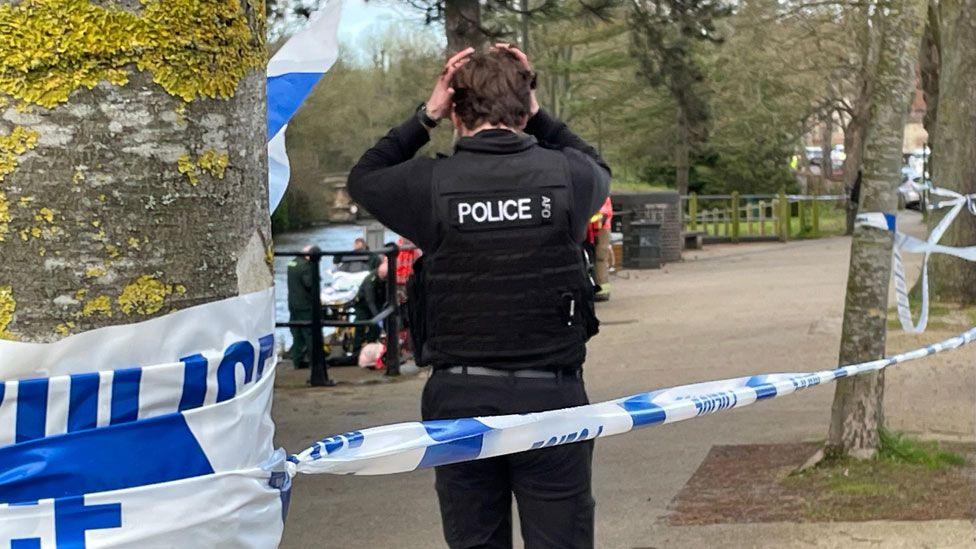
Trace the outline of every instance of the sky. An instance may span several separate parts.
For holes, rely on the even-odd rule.
[[[423,14],[403,1],[391,0],[343,0],[343,8],[338,33],[341,43],[351,47],[361,46],[361,38],[372,27],[383,27],[393,23],[405,23],[411,25],[416,25],[419,29],[423,24]]]
[[[386,0],[371,0],[367,2],[363,0],[343,0],[342,15],[338,31],[340,40],[346,44],[355,44],[361,34],[373,25],[379,26],[393,22],[404,21],[412,16],[406,12],[411,7]]]

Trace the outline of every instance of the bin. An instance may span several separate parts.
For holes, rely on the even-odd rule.
[[[629,269],[660,269],[663,263],[661,233],[661,225],[660,221],[642,220],[634,220],[624,224],[623,261],[623,267]]]

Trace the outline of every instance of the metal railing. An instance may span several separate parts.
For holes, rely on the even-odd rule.
[[[276,327],[303,328],[311,328],[311,360],[309,385],[314,386],[335,386],[335,381],[330,379],[328,373],[328,358],[324,353],[323,327],[366,327],[383,323],[387,335],[384,362],[387,376],[396,376],[400,374],[399,345],[400,310],[397,295],[397,284],[396,271],[399,247],[393,243],[381,249],[374,251],[351,250],[345,251],[324,251],[312,252],[296,251],[274,252],[275,257],[306,257],[313,263],[312,280],[316,298],[311,321],[298,321],[276,322]],[[386,284],[386,306],[371,319],[342,320],[324,319],[321,298],[322,289],[320,267],[322,256],[349,258],[349,257],[372,257],[386,254],[388,261]]]
[[[757,194],[697,195],[693,193],[682,197],[682,209],[683,231],[704,233],[707,239],[713,241],[736,242],[747,240],[773,240],[786,241],[795,236],[804,235],[815,238],[821,235],[821,219],[823,204],[842,203],[848,199],[842,195],[790,195],[782,191],[776,194]],[[797,222],[795,231],[793,219]]]

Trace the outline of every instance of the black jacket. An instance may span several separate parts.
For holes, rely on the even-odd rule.
[[[432,196],[432,177],[434,166],[440,159],[414,156],[430,139],[427,131],[414,115],[393,129],[362,156],[350,173],[347,186],[350,196],[390,229],[414,242],[422,249],[429,249],[437,242]],[[587,221],[601,206],[609,193],[610,169],[592,146],[570,131],[566,125],[541,110],[526,124],[525,133],[546,148],[558,150],[565,155],[571,170],[574,196],[574,233],[580,243],[585,239]],[[467,149],[479,149],[487,155],[522,149],[525,137],[506,130],[485,130],[472,137],[462,138]]]

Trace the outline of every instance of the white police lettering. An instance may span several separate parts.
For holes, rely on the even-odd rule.
[[[457,206],[459,224],[463,224],[467,221],[472,221],[477,223],[528,220],[532,220],[531,205],[531,198],[522,198],[518,199],[491,200],[472,202],[459,202]]]
[[[551,218],[551,213],[552,203],[551,198],[543,195],[541,199],[542,208],[541,213],[542,218],[547,219]]]

